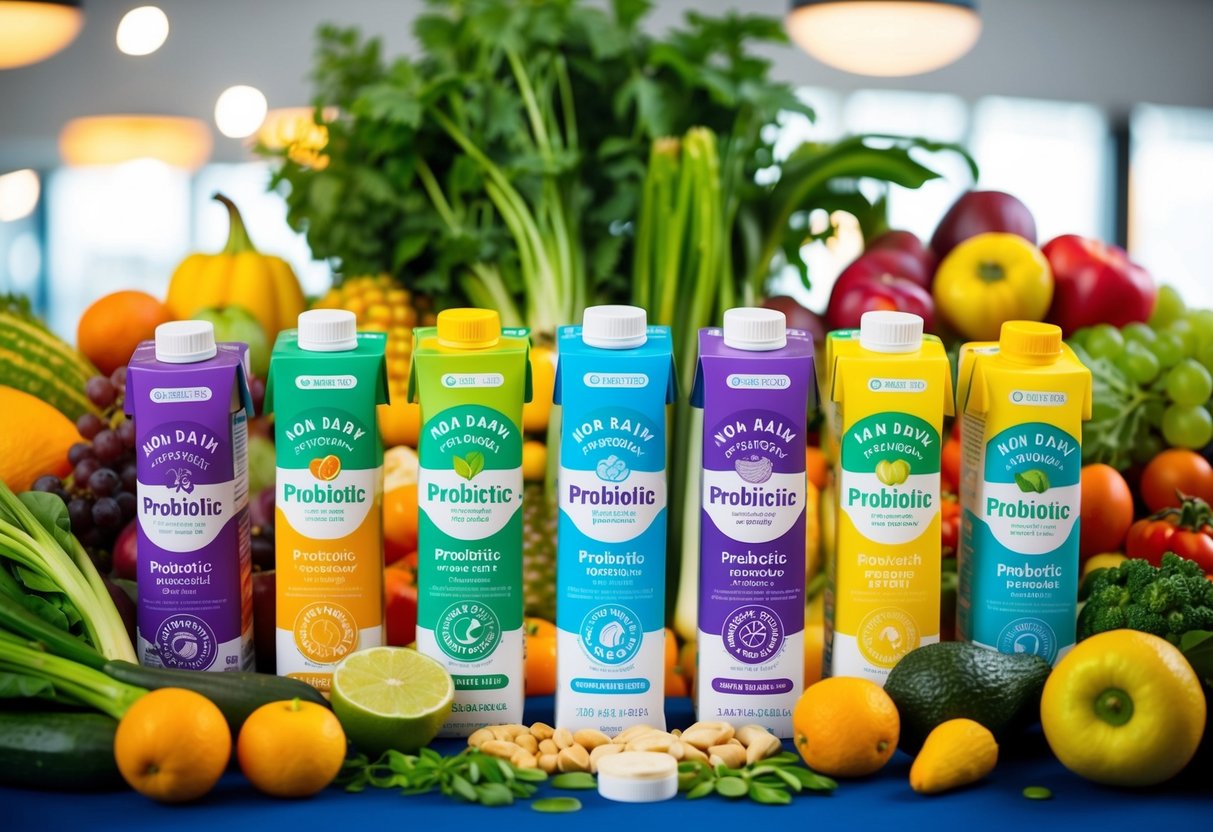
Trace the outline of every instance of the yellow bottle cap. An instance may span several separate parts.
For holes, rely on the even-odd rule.
[[[476,308],[454,308],[441,311],[437,317],[437,337],[439,346],[458,349],[483,349],[495,346],[499,341],[501,333],[500,317],[496,311]]]
[[[1060,327],[1050,324],[1028,321],[1007,321],[1002,324],[999,343],[1000,354],[1008,359],[1029,363],[1051,363],[1061,355],[1062,333]]]

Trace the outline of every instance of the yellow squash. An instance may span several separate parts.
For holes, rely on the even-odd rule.
[[[252,245],[237,207],[223,195],[215,193],[214,197],[228,208],[230,220],[229,236],[224,249],[216,254],[195,253],[188,255],[176,269],[171,279],[166,304],[177,319],[191,318],[199,311],[214,307],[239,306],[251,313],[263,327],[271,345],[280,330],[294,326],[298,316],[306,307],[303,292],[290,266],[279,257],[260,253]]]
[[[950,326],[968,340],[989,341],[998,339],[1002,323],[1009,320],[1041,321],[1048,311],[1053,296],[1054,280],[1048,261],[1040,250],[1028,240],[1011,233],[991,232],[977,235],[961,243],[946,256],[937,269],[933,290],[936,307]]]

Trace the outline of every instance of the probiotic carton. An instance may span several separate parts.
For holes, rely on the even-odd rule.
[[[664,728],[664,627],[667,512],[667,452],[666,409],[675,394],[670,328],[646,325],[646,311],[632,306],[597,306],[585,310],[582,325],[561,327],[558,337],[559,360],[554,402],[562,406],[560,451],[557,595],[557,659],[556,726],[572,729],[594,728],[611,735],[639,723]]]
[[[970,343],[961,350],[957,408],[962,417],[961,530],[959,554],[958,637],[1005,653],[1034,653],[1053,663],[1075,644],[1079,561],[1081,426],[1091,415],[1091,373],[1063,342],[1060,328],[1047,324],[1014,321],[1003,324],[998,343]]]
[[[523,714],[524,606],[522,579],[522,407],[531,395],[526,329],[502,329],[497,312],[483,309],[450,309],[439,313],[436,327],[416,328],[409,398],[420,403],[422,423],[419,452],[419,582],[417,649],[442,663],[453,677],[456,693],[452,713],[443,728],[443,736],[466,736],[484,724],[521,723]]]
[[[251,556],[248,499],[247,422],[253,411],[247,383],[246,344],[216,344],[211,322],[182,320],[157,326],[155,341],[143,342],[135,351],[128,367],[125,406],[136,427],[138,586],[137,652],[143,665],[202,671],[250,671],[253,665]]]
[[[815,403],[813,344],[809,333],[787,329],[784,315],[775,310],[742,308],[725,311],[723,328],[701,329],[699,362],[691,402],[704,410],[698,623],[697,716],[702,720],[760,724],[780,737],[792,736],[791,715],[804,681],[806,433],[807,410]]]
[[[883,685],[891,668],[910,650],[939,640],[941,563],[940,460],[942,423],[953,410],[950,366],[942,344],[937,337],[923,334],[923,319],[909,313],[880,311],[864,313],[859,330],[834,331],[827,339],[824,397],[829,399],[828,418],[837,473],[837,545],[827,556],[825,674],[866,678]]]
[[[382,530],[383,448],[376,421],[376,406],[387,401],[384,333],[357,331],[354,313],[320,308],[300,314],[297,328],[281,332],[273,349],[265,406],[275,413],[276,477],[276,641],[278,674],[303,680],[323,691],[330,690],[334,666],[353,651],[383,644],[383,539]]]

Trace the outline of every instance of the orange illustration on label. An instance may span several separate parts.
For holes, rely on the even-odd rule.
[[[328,482],[334,480],[341,473],[341,461],[337,456],[330,454],[322,458],[313,459],[309,464],[309,470],[313,477],[319,480]]]

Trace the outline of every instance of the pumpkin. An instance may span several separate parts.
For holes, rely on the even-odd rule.
[[[237,207],[229,198],[217,193],[213,197],[227,208],[230,220],[229,235],[224,249],[216,254],[194,253],[187,256],[175,270],[170,281],[166,303],[176,319],[189,319],[204,308],[238,306],[250,312],[262,326],[271,345],[280,330],[296,326],[298,315],[306,309],[303,292],[290,266],[282,258],[258,252],[251,242]]]

